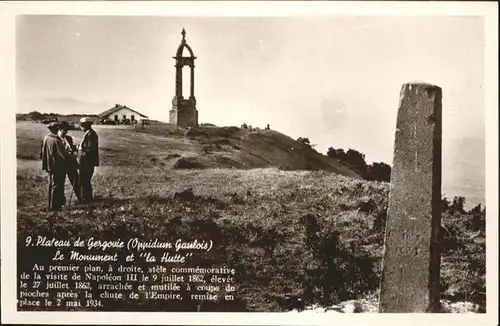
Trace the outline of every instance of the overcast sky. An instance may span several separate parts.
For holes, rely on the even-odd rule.
[[[17,22],[17,78],[18,112],[100,113],[117,103],[126,105],[154,119],[168,121],[175,80],[174,56],[182,37],[180,33],[183,27],[187,30],[186,40],[197,55],[195,73],[195,93],[200,122],[238,126],[244,123],[262,127],[269,123],[272,128],[294,137],[307,137],[324,153],[329,146],[340,148],[354,148],[366,154],[367,161],[392,162],[394,135],[400,88],[403,83],[417,80],[437,84],[443,88],[443,151],[445,163],[461,146],[456,138],[471,137],[484,139],[484,28],[482,19],[473,17],[398,17],[250,18],[200,18],[73,16],[19,16]]]

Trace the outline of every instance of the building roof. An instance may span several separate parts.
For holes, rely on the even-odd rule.
[[[117,103],[114,107],[103,112],[98,115],[99,118],[104,118],[102,117],[108,116],[113,113],[121,109],[127,109],[136,113],[142,117],[147,118],[149,118],[148,117],[126,106],[118,104]]]

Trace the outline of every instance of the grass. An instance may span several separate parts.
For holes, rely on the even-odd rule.
[[[230,266],[237,270],[237,300],[202,305],[205,311],[282,311],[284,294],[303,296],[309,304],[318,303],[327,304],[343,300],[360,299],[376,294],[383,246],[383,232],[388,196],[388,184],[360,180],[347,169],[306,148],[301,148],[291,139],[274,131],[247,131],[238,129],[206,127],[187,131],[170,126],[151,126],[145,130],[97,128],[100,139],[102,166],[98,168],[93,180],[98,200],[89,206],[73,206],[54,217],[46,215],[46,178],[40,170],[40,162],[35,160],[38,147],[32,144],[41,140],[45,131],[39,124],[17,123],[18,155],[17,184],[19,269],[31,268],[35,259],[51,258],[45,249],[34,255],[24,247],[23,239],[30,234],[72,239],[89,237],[108,239],[139,237],[145,240],[157,238],[168,242],[180,238],[188,240],[196,238],[214,241],[214,250],[208,255],[196,255],[191,262],[195,266]],[[451,238],[467,248],[456,251],[459,246],[452,244],[443,259],[443,275],[447,290],[455,285],[459,290],[450,290],[450,298],[465,287],[475,289],[465,282],[472,274],[458,274],[458,270],[481,255],[481,251],[466,241],[461,228]],[[109,303],[108,309],[140,310],[191,311],[198,309],[197,305],[139,301],[135,303],[126,300]],[[245,168],[215,168],[214,156],[229,158]],[[203,167],[199,169],[176,168],[175,164],[181,159],[190,157]],[[466,212],[459,212],[453,217],[464,221],[470,217]],[[202,148],[211,143],[215,151],[206,153]],[[77,142],[82,132],[71,131]],[[342,285],[342,289],[330,287],[333,283]],[[287,163],[289,170],[277,169]],[[334,171],[344,171],[346,175],[339,174]],[[480,270],[476,279],[483,277]],[[308,167],[317,171],[302,170]],[[333,282],[331,275],[338,275]],[[214,144],[222,144],[219,150]],[[69,182],[66,193],[70,193]]]
[[[346,167],[317,152],[313,149],[298,143],[289,137],[276,131],[268,130],[248,130],[231,127],[218,128],[209,126],[194,128],[188,131],[168,124],[147,125],[147,128],[95,126],[100,138],[100,148],[101,162],[103,166],[121,167],[128,166],[138,167],[174,168],[179,169],[196,167],[201,169],[212,168],[237,168],[246,169],[276,167],[285,170],[323,170],[358,178],[358,175]],[[17,158],[33,160],[38,158],[41,141],[47,132],[45,125],[28,122],[17,122]],[[73,131],[69,133],[77,144],[83,135],[82,131]]]

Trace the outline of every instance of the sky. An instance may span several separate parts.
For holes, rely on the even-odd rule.
[[[99,113],[117,104],[123,104],[156,120],[167,121],[175,88],[174,56],[182,38],[182,28],[186,29],[186,40],[195,53],[195,92],[200,123],[211,123],[221,126],[246,124],[263,128],[269,123],[271,127],[294,138],[306,137],[324,154],[328,147],[355,149],[365,154],[367,162],[380,161],[392,164],[396,118],[401,87],[405,82],[422,81],[438,85],[443,89],[443,165],[466,158],[461,153],[465,143],[484,148],[484,22],[481,17],[467,16],[371,17],[367,16],[309,17],[248,17],[244,18],[103,16],[17,16],[16,51],[18,112]],[[471,163],[484,168],[484,158],[480,155]]]

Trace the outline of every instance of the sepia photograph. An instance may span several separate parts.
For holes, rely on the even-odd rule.
[[[13,192],[15,211],[0,218],[15,221],[15,241],[9,242],[9,251],[15,251],[15,278],[11,281],[16,312],[155,312],[280,313],[286,318],[314,316],[341,316],[358,313],[415,313],[480,316],[496,312],[496,302],[489,302],[486,267],[487,220],[498,218],[487,199],[487,120],[488,102],[486,94],[488,69],[486,16],[477,15],[222,15],[218,16],[44,13],[13,16],[15,104],[9,123],[2,107],[2,124],[12,124],[13,135],[2,130],[2,138],[11,137],[15,166],[7,172],[2,140],[2,206],[5,192]]]

